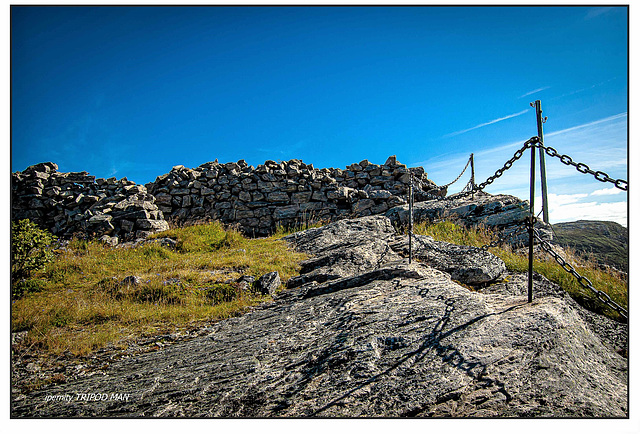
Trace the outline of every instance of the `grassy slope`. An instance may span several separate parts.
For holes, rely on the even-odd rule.
[[[45,270],[35,273],[29,283],[36,290],[12,301],[11,332],[28,331],[26,344],[51,354],[69,351],[75,354],[85,354],[111,343],[123,347],[138,337],[164,333],[233,316],[268,298],[240,288],[232,282],[242,275],[258,276],[276,269],[284,282],[299,272],[299,262],[306,256],[292,251],[278,238],[285,234],[282,230],[271,238],[247,239],[234,230],[225,230],[218,222],[165,231],[155,237],[170,237],[179,241],[175,251],[151,243],[135,248],[110,248],[96,242],[74,241]],[[560,285],[582,304],[615,318],[615,313],[602,307],[590,291],[582,288],[573,277],[548,258],[536,258],[535,270]],[[418,224],[415,232],[432,236],[436,239],[464,245],[481,246],[492,240],[494,236],[486,231],[462,228],[450,222],[442,222],[434,225]],[[620,305],[627,307],[627,283],[582,261],[576,269],[592,281],[595,287],[606,292]],[[510,270],[524,272],[527,268],[527,259],[504,246],[490,251],[503,259]],[[138,286],[115,285],[131,274],[142,280]]]
[[[155,237],[170,237],[178,240],[177,250],[173,251],[157,244],[148,244],[133,248],[110,248],[99,243],[74,240],[46,269],[34,274],[29,282],[36,290],[12,301],[11,332],[28,331],[26,344],[48,353],[70,351],[75,354],[85,354],[113,342],[125,346],[127,341],[143,336],[174,331],[181,328],[233,316],[268,298],[240,288],[234,281],[242,275],[259,276],[267,272],[278,271],[283,281],[299,273],[298,264],[305,256],[294,252],[275,236],[261,239],[247,239],[234,230],[225,230],[218,222],[165,231]],[[142,279],[139,285],[126,285],[116,284],[132,274]]]
[[[554,224],[554,243],[571,248],[583,255],[593,255],[595,259],[624,271],[628,270],[628,229],[617,223],[602,221],[582,221]]]
[[[602,304],[591,290],[583,288],[572,275],[568,273],[550,257],[542,257],[538,255],[534,260],[534,270],[560,286],[582,305],[593,311],[602,313],[616,320],[621,319],[615,311]],[[628,310],[628,284],[616,274],[610,274],[600,269],[593,263],[569,254],[564,259],[575,268],[578,273],[590,280],[595,288],[606,293],[619,305]],[[428,235],[437,240],[463,245],[480,247],[487,244],[495,239],[491,232],[482,229],[464,228],[451,222],[440,222],[435,224],[423,223],[416,225],[414,232],[418,234]],[[499,246],[488,250],[504,261],[509,271],[524,272],[528,271],[528,257],[517,253],[507,246]]]

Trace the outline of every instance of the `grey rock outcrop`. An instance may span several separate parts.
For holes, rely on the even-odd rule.
[[[429,200],[415,203],[413,212],[414,222],[435,222],[443,220],[450,220],[459,222],[467,226],[481,226],[496,232],[505,237],[514,245],[528,245],[528,237],[527,233],[512,236],[527,219],[529,215],[529,203],[511,195],[493,195],[478,191],[473,197],[467,196],[458,199],[442,200]],[[409,209],[407,204],[389,209],[385,214],[395,226],[406,227],[409,222]],[[535,225],[544,240],[550,241],[553,237],[551,227],[537,218]]]
[[[254,284],[254,288],[259,292],[265,295],[267,294],[274,295],[279,288],[281,284],[281,280],[278,271],[272,271],[274,272],[267,273],[260,277]]]
[[[450,274],[453,280],[473,286],[483,285],[493,282],[506,272],[506,267],[503,261],[490,253],[484,250],[437,241],[427,236],[415,235],[416,251],[414,258],[432,267]]]
[[[117,361],[98,375],[81,378],[12,398],[12,417],[118,417],[309,417],[624,417],[628,416],[627,360],[617,354],[603,330],[627,331],[612,322],[596,328],[573,300],[545,279],[536,278],[533,303],[526,303],[526,288],[518,274],[471,291],[453,281],[449,273],[433,267],[449,267],[445,261],[407,263],[403,253],[406,247],[385,216],[373,216],[333,223],[286,237],[293,246],[314,256],[303,264],[302,277],[269,302],[240,317],[221,321],[211,326],[208,335],[168,346],[156,351]],[[430,258],[449,247],[426,240],[417,247],[419,254]],[[68,401],[47,399],[53,396],[69,396]],[[107,397],[103,399],[88,399],[91,393]]]

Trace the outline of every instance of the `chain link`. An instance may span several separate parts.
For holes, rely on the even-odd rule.
[[[572,158],[565,154],[560,154],[552,147],[548,147],[537,141],[533,146],[543,149],[545,153],[551,157],[559,158],[562,163],[566,165],[575,167],[578,172],[585,174],[589,174],[595,177],[596,180],[606,183],[606,182],[613,183],[615,187],[621,190],[628,191],[628,181],[621,179],[613,179],[606,173],[602,171],[595,171],[589,168],[588,164],[574,162]]]
[[[449,197],[445,196],[438,196],[425,191],[424,186],[429,190],[436,190],[440,191],[444,188],[440,187],[433,188],[431,185],[427,185],[423,180],[414,178],[412,182],[412,186],[420,190],[421,194],[426,196],[432,200],[439,200],[437,201],[446,200],[453,200]],[[416,185],[416,181],[418,184],[420,185]]]
[[[460,193],[448,196],[440,196],[431,194],[424,190],[424,187],[428,187],[428,190],[434,190],[431,186],[427,186],[425,182],[420,179],[415,180],[421,185],[416,185],[412,182],[413,187],[418,189],[431,200],[453,200],[462,198],[483,190],[510,169],[516,161],[522,157],[527,149],[533,146],[543,149],[545,153],[551,157],[559,158],[562,163],[566,165],[575,167],[578,172],[593,175],[595,179],[601,182],[608,182],[613,183],[616,188],[626,191],[628,191],[628,181],[621,179],[613,179],[606,173],[602,171],[593,171],[586,163],[577,163],[569,156],[565,154],[560,154],[552,147],[544,146],[540,141],[539,137],[535,136],[524,142],[522,147],[515,152],[512,158],[505,162],[503,166],[497,170],[482,183],[469,187],[469,182]],[[435,188],[440,191],[458,181],[466,170],[470,163],[470,157],[464,168],[458,177],[453,181],[445,185]]]
[[[412,182],[413,187],[419,189],[423,195],[427,196],[429,199],[439,201],[460,199],[482,190],[504,174],[507,170],[511,168],[514,162],[521,158],[526,150],[539,141],[538,137],[534,136],[525,142],[521,148],[514,153],[513,157],[506,162],[503,167],[499,169],[491,176],[487,180],[480,184],[472,185],[468,190],[469,182],[461,192],[448,196],[440,196],[432,194],[424,190],[424,186],[429,190],[434,190],[432,186],[426,184],[423,180],[414,178]],[[465,167],[458,177],[452,182],[443,186],[437,187],[434,189],[440,191],[458,181],[467,168],[470,163],[471,159],[470,157]],[[419,185],[415,185],[416,181]]]
[[[538,240],[543,249],[567,272],[576,278],[578,282],[581,286],[594,292],[598,300],[613,309],[623,318],[628,319],[628,311],[613,301],[608,294],[595,288],[589,279],[579,274],[572,265],[566,262],[558,253],[554,251],[549,242],[541,238],[538,230],[534,229],[534,235]]]

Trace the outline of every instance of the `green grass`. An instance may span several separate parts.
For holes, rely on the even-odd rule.
[[[313,213],[311,214],[303,214],[301,218],[294,224],[285,226],[281,224],[277,224],[275,232],[272,236],[276,238],[281,238],[288,235],[305,230],[313,228],[318,228],[324,226],[329,223],[329,220],[317,218]]]
[[[25,286],[25,296],[12,300],[11,331],[27,331],[26,345],[54,355],[66,351],[81,355],[111,344],[122,346],[139,337],[178,330],[237,315],[249,308],[269,298],[241,288],[234,281],[243,275],[259,276],[277,270],[283,282],[299,273],[299,263],[305,256],[292,250],[275,236],[261,239],[247,239],[235,230],[225,228],[217,222],[168,230],[153,237],[169,237],[178,241],[176,251],[154,244],[147,244],[134,248],[112,248],[97,242],[73,240],[65,251],[58,252],[54,261],[43,270],[34,273]],[[122,280],[131,274],[141,279],[139,285],[121,285]]]
[[[596,295],[589,289],[583,288],[573,276],[567,272],[552,258],[548,255],[537,255],[534,259],[533,267],[535,271],[558,285],[572,296],[578,303],[591,310],[608,316],[617,320],[621,320],[617,312],[598,301]],[[564,259],[575,268],[578,273],[590,280],[595,288],[608,294],[614,302],[628,310],[628,282],[616,274],[609,273],[601,269],[592,261],[584,260],[566,249],[567,255]],[[448,221],[433,224],[423,223],[415,225],[414,234],[428,235],[439,241],[444,241],[455,244],[481,247],[498,238],[488,230],[483,228],[466,228]],[[488,250],[503,260],[508,270],[515,272],[528,272],[528,256],[514,251],[510,246],[502,245]]]

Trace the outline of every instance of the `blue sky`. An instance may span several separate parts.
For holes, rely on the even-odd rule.
[[[627,178],[627,56],[627,7],[119,7],[15,7],[11,8],[11,171],[44,161],[57,162],[60,171],[87,171],[98,177],[125,177],[143,185],[179,164],[192,168],[217,158],[221,163],[243,159],[254,166],[268,159],[283,160],[298,158],[317,167],[342,167],[365,159],[381,165],[390,154],[409,166],[422,165],[435,183],[446,184],[458,175],[470,153],[475,153],[476,181],[483,181],[512,156],[525,140],[536,134],[535,112],[528,103],[540,98],[546,117],[545,144],[615,178]],[[613,220],[626,225],[628,195],[547,157],[547,168],[552,222],[591,219]],[[486,190],[491,193],[507,193],[528,199],[528,155]],[[449,192],[460,191],[469,178],[465,175]]]

